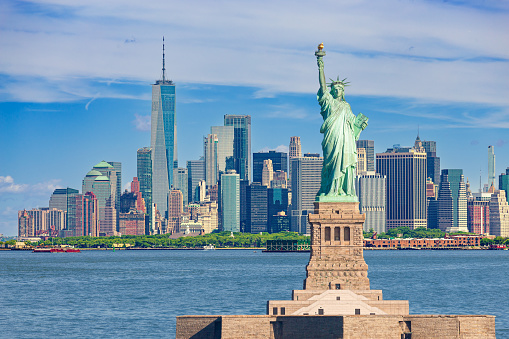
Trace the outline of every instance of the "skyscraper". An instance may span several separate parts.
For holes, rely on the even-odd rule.
[[[142,213],[146,213],[146,209],[145,200],[142,193],[140,189],[140,183],[137,177],[133,177],[133,181],[131,183],[131,192],[133,192],[136,196],[136,210],[142,212]]]
[[[298,233],[309,234],[310,226],[306,216],[314,211],[314,202],[317,194],[320,188],[321,180],[321,172],[323,165],[323,157],[307,156],[291,159],[292,176],[291,180],[292,193],[291,230]]]
[[[239,175],[241,180],[251,180],[251,165],[250,161],[251,155],[251,116],[247,115],[224,115],[224,126],[234,126],[234,132],[233,155],[234,168]]]
[[[365,149],[366,157],[366,163],[367,171],[375,171],[375,162],[374,145],[374,141],[372,140],[357,140],[356,145],[357,148],[363,148]]]
[[[139,181],[140,185],[140,191],[145,202],[146,212],[148,215],[148,219],[145,225],[145,234],[149,235],[152,228],[153,214],[152,187],[153,182],[152,179],[152,148],[144,147],[137,150],[137,177]]]
[[[300,137],[296,136],[292,136],[290,139],[289,150],[289,158],[291,159],[296,157],[300,157],[302,156],[301,147],[301,142]]]
[[[273,176],[274,172],[273,167],[272,160],[268,159],[263,161],[262,177],[261,184],[269,188],[271,187],[271,183],[273,179]]]
[[[275,233],[286,230],[288,231],[290,229],[280,229],[285,225],[289,225],[289,216],[287,215],[288,211],[289,203],[288,199],[289,195],[288,193],[288,189],[284,188],[268,188],[268,205],[267,209],[268,217],[268,222],[267,231],[270,233]],[[285,219],[287,219],[286,222],[280,222]],[[279,212],[284,212],[284,216],[282,213],[278,215]]]
[[[490,234],[490,215],[489,206],[492,194],[488,193],[473,193],[473,199],[467,202],[467,217],[468,231],[478,234]]]
[[[261,232],[267,232],[267,187],[260,184],[262,183],[254,182],[247,187],[246,195],[247,207],[247,218],[246,231],[255,234]]]
[[[152,163],[152,201],[157,204],[158,209],[163,216],[167,210],[167,197],[173,183],[173,168],[178,168],[178,162],[176,157],[177,141],[176,134],[175,89],[175,85],[171,80],[167,80],[165,72],[164,45],[164,37],[163,40],[163,56],[162,79],[157,81],[152,86],[151,133]]]
[[[120,196],[122,192],[122,177],[121,173],[122,171],[122,167],[121,162],[118,162],[108,161],[108,165],[109,163],[113,168],[116,174],[116,184],[115,203],[115,207],[118,211],[120,204]]]
[[[204,139],[204,148],[203,152],[205,161],[205,178],[207,186],[212,186],[217,184],[218,178],[218,140],[217,135],[213,134],[208,134]]]
[[[489,147],[488,145],[488,187],[495,186],[496,189],[495,180],[495,159],[494,146],[490,145]]]
[[[505,190],[497,190],[491,197],[489,208],[490,214],[490,234],[492,235],[504,237],[509,237],[509,206],[505,194]]]
[[[504,190],[506,193],[506,197],[509,197],[509,167],[507,168],[506,169],[506,173],[502,173],[499,177],[499,188],[500,190]]]
[[[222,227],[223,231],[236,232],[240,232],[240,176],[232,170],[227,173],[221,175],[221,191]]]
[[[460,169],[443,169],[440,180],[440,186],[438,198],[438,225],[441,230],[447,232],[456,232],[461,231],[468,232],[467,219],[467,207],[466,188],[464,180],[463,171]]]
[[[176,233],[180,232],[181,217],[183,213],[183,196],[181,191],[177,189],[172,189],[168,195],[168,217],[166,233]]]
[[[365,173],[356,177],[356,190],[359,200],[359,205],[360,213],[365,214],[366,218],[362,229],[367,232],[372,229],[378,233],[386,232],[386,176],[378,174],[374,172],[363,172]]]
[[[196,194],[196,189],[200,181],[205,180],[205,161],[202,159],[198,160],[191,160],[187,161],[188,179],[188,203],[200,201]]]
[[[387,177],[386,188],[386,200],[387,206],[386,221],[387,229],[405,226],[413,229],[427,226],[426,213],[426,153],[422,147],[406,148],[401,148],[395,147],[384,152],[376,154],[376,172]]]
[[[360,175],[365,172],[367,171],[367,167],[366,150],[365,148],[357,148],[357,160],[356,171],[356,175]]]
[[[184,208],[187,206],[188,202],[188,169],[186,168],[174,168],[174,189],[180,190],[182,192],[183,198],[183,204]]]
[[[55,208],[63,211],[67,211],[67,209],[68,197],[72,195],[73,194],[79,194],[79,191],[75,189],[71,188],[66,188],[64,189],[55,189],[50,198],[49,203],[49,207],[50,209]]]
[[[291,163],[291,159],[302,156],[301,148],[301,144],[300,137],[296,136],[292,136],[290,139],[289,150],[289,155],[288,153],[289,159],[288,180],[288,187],[291,192],[291,176],[292,178],[291,172],[292,168]]]
[[[84,194],[77,194],[70,197],[68,208],[68,224],[69,236],[88,236],[88,235],[96,237],[100,235],[99,206],[97,196],[92,192],[88,192]],[[111,223],[105,226],[112,226]]]
[[[234,132],[234,126],[211,126],[211,134],[215,134],[218,140],[217,149],[217,163],[219,172],[226,173],[226,159],[233,156]]]
[[[69,187],[65,189],[55,189],[50,198],[49,203],[49,208],[51,209],[53,208],[64,211],[66,214],[64,229],[67,228],[67,214],[69,199],[73,196],[79,194],[79,190],[74,189]]]
[[[287,153],[283,152],[279,152],[272,150],[268,152],[261,152],[253,153],[253,182],[262,182],[262,172],[263,168],[264,160],[272,160],[273,171],[281,171],[288,172],[288,157]]]
[[[440,158],[436,156],[436,141],[422,141],[422,146],[425,150],[427,155],[427,177],[431,179],[435,185],[439,185],[440,181]]]
[[[23,211],[18,211],[18,236],[21,237],[29,237],[34,236],[35,229],[34,226],[34,222],[33,217],[25,210],[21,210]]]
[[[116,198],[118,181],[117,180],[117,169],[116,169],[106,161],[102,161],[94,166],[92,170],[88,172],[82,182],[82,191],[84,196],[88,192],[93,192],[96,199],[97,199],[98,211],[99,234],[108,236],[115,235],[117,228],[117,219]],[[77,223],[75,233],[87,231],[85,230],[81,231],[77,229],[78,225]]]

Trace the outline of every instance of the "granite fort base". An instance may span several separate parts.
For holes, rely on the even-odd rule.
[[[428,338],[495,338],[495,316],[484,315],[409,315],[409,303],[405,300],[383,300],[382,290],[371,290],[367,274],[368,268],[363,257],[363,237],[362,228],[365,216],[359,213],[358,203],[350,202],[315,202],[314,214],[308,215],[311,226],[311,246],[310,261],[306,268],[307,273],[303,290],[293,290],[292,300],[267,301],[267,315],[211,316],[177,316],[177,338],[305,338],[403,338],[407,339]]]

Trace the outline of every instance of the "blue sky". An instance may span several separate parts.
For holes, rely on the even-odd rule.
[[[317,70],[314,52],[319,42],[326,44],[325,70],[328,78],[349,77],[346,97],[355,114],[362,112],[370,118],[368,127],[360,137],[375,140],[375,151],[382,152],[393,144],[412,145],[419,125],[421,140],[436,140],[442,168],[462,168],[476,191],[479,187],[479,170],[484,184],[487,180],[487,146],[495,145],[497,176],[509,165],[509,1],[454,1],[390,0],[379,2],[358,0],[322,1],[319,6],[306,1],[186,1],[72,1],[7,1],[0,2],[0,233],[14,236],[17,232],[17,211],[24,208],[45,207],[54,188],[67,186],[80,189],[83,176],[100,160],[122,161],[124,186],[136,175],[136,149],[149,145],[151,84],[161,76],[161,37],[165,35],[167,74],[177,85],[178,155],[180,166],[202,154],[202,136],[208,133],[211,125],[222,125],[223,114],[252,114],[252,150],[286,148],[292,135],[301,136],[304,152],[321,152],[320,117],[315,94],[318,87]]]

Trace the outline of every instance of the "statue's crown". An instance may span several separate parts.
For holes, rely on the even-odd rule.
[[[335,85],[340,85],[344,88],[345,87],[350,85],[347,85],[351,82],[346,82],[344,81],[348,78],[345,78],[342,80],[339,79],[339,75],[337,78],[337,80],[332,80],[334,79],[329,78],[331,81],[331,83],[327,84],[331,87],[333,87]]]

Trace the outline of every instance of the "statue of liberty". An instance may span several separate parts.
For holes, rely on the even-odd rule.
[[[353,114],[349,104],[344,99],[344,89],[348,83],[338,77],[336,81],[332,80],[330,92],[325,81],[323,55],[324,57],[323,43],[318,46],[318,51],[315,53],[319,70],[319,78],[320,88],[317,94],[317,98],[321,108],[321,114],[324,120],[320,132],[324,134],[322,146],[324,161],[321,176],[321,186],[316,198],[318,202],[357,202],[358,200],[355,190],[355,184],[357,157],[356,144],[361,131],[366,128],[368,119],[361,112],[357,117]]]

